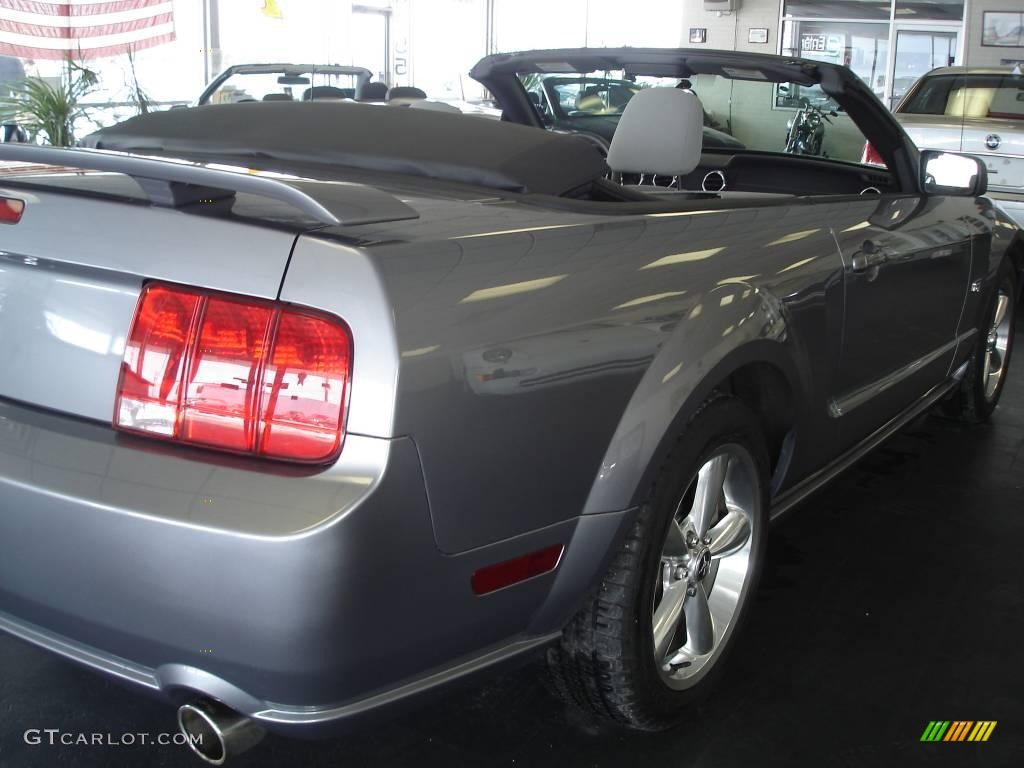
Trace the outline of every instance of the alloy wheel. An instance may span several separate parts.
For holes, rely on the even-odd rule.
[[[752,548],[755,523],[762,518],[758,507],[762,503],[755,461],[747,449],[737,444],[727,444],[717,449],[702,465],[678,503],[663,545],[655,589],[652,616],[654,659],[663,682],[671,688],[679,690],[692,687],[707,673],[724,648],[735,625],[734,619],[748,592]]]
[[[1005,362],[1012,330],[1011,294],[1001,285],[998,290],[992,324],[987,337],[982,380],[986,401],[993,401],[1005,376],[1006,370]]]

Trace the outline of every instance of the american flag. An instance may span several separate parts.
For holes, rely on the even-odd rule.
[[[113,56],[162,44],[175,38],[172,0],[68,0],[61,2],[37,0],[0,0],[0,54],[29,59],[99,58]]]

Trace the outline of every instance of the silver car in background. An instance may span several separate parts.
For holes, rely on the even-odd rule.
[[[933,70],[918,80],[893,111],[897,119],[919,148],[969,153],[982,159],[987,167],[989,178],[989,197],[995,199],[1018,224],[1024,225],[1024,76],[1019,69],[1000,68],[943,67]]]

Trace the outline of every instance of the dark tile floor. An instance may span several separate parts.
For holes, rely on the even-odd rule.
[[[970,429],[932,416],[910,428],[772,530],[765,578],[749,623],[736,648],[717,694],[673,732],[640,736],[583,721],[548,695],[538,681],[538,663],[492,680],[483,687],[446,694],[426,708],[340,740],[297,743],[273,737],[231,763],[236,766],[524,766],[611,766],[660,765],[684,768],[787,766],[953,766],[994,768],[1024,764],[1024,356],[1018,355],[1002,402],[991,424]],[[9,638],[0,637],[0,766],[199,766],[183,746],[32,746],[23,741],[26,728],[61,728],[64,732],[157,733],[173,731],[173,711]],[[989,743],[919,743],[929,719],[998,720]]]

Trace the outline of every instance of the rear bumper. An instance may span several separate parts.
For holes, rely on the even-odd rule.
[[[302,475],[243,461],[145,443],[114,434],[110,429],[0,402],[0,629],[104,673],[177,701],[199,694],[211,696],[277,730],[330,730],[353,717],[399,701],[526,652],[555,637],[606,566],[607,559],[632,516],[627,512],[579,517],[456,556],[443,555],[436,547],[417,450],[411,439],[386,440],[349,435],[341,462],[327,471]],[[567,550],[556,572],[480,598],[471,593],[470,576],[479,567],[562,542]]]

